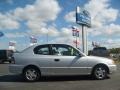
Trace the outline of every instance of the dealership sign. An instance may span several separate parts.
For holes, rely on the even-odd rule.
[[[82,25],[86,25],[84,26],[90,27],[91,25],[91,18],[89,12],[86,10],[81,10],[81,12],[79,7],[77,8],[76,17],[76,23]]]

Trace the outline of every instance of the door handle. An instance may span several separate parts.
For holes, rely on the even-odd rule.
[[[56,60],[56,62],[61,60],[59,59],[54,59],[55,62]]]

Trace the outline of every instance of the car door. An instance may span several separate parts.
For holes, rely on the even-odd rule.
[[[44,45],[40,45],[35,47],[33,51],[34,51],[34,56],[32,57],[35,61],[37,64],[37,66],[38,64],[42,75],[44,75],[52,73],[51,67],[52,69],[53,65],[51,65],[51,60],[52,62],[51,55],[50,45],[48,44]]]
[[[83,59],[81,54],[80,56],[80,52],[76,49],[71,46],[62,44],[53,44],[51,45],[52,55],[50,57],[50,61],[51,59],[50,64],[51,62],[50,66],[51,66],[49,70],[52,71],[53,74],[58,75],[56,74],[61,75],[69,75],[67,74],[71,75],[69,74],[73,75],[80,74],[84,74],[86,72],[86,68],[85,68],[86,66],[86,62],[85,64],[84,57]]]

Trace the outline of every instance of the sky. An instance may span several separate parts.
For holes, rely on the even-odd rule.
[[[76,39],[72,36],[72,28],[70,27],[74,26],[77,27],[80,32],[80,38],[77,39],[80,40],[79,46],[81,49],[82,43],[81,38],[82,40],[81,31],[81,26],[77,24],[76,25],[75,15],[75,11],[77,6],[90,12],[91,18],[91,28],[85,28],[86,31],[87,29],[88,44],[88,48],[92,50],[92,43],[93,41],[98,43],[102,46],[104,46],[108,48],[113,48],[120,47],[120,0],[0,0],[0,31],[4,32],[4,36],[0,38],[0,49],[8,49],[9,44],[10,40],[16,43],[16,48],[17,50],[21,50],[29,46],[30,44],[30,36],[34,36],[37,40],[39,44],[50,43],[60,43],[75,44],[72,42]],[[48,43],[47,40],[47,35],[48,37]]]

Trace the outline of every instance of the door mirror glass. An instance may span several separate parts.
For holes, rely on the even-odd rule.
[[[80,57],[84,56],[79,52],[77,56]]]

